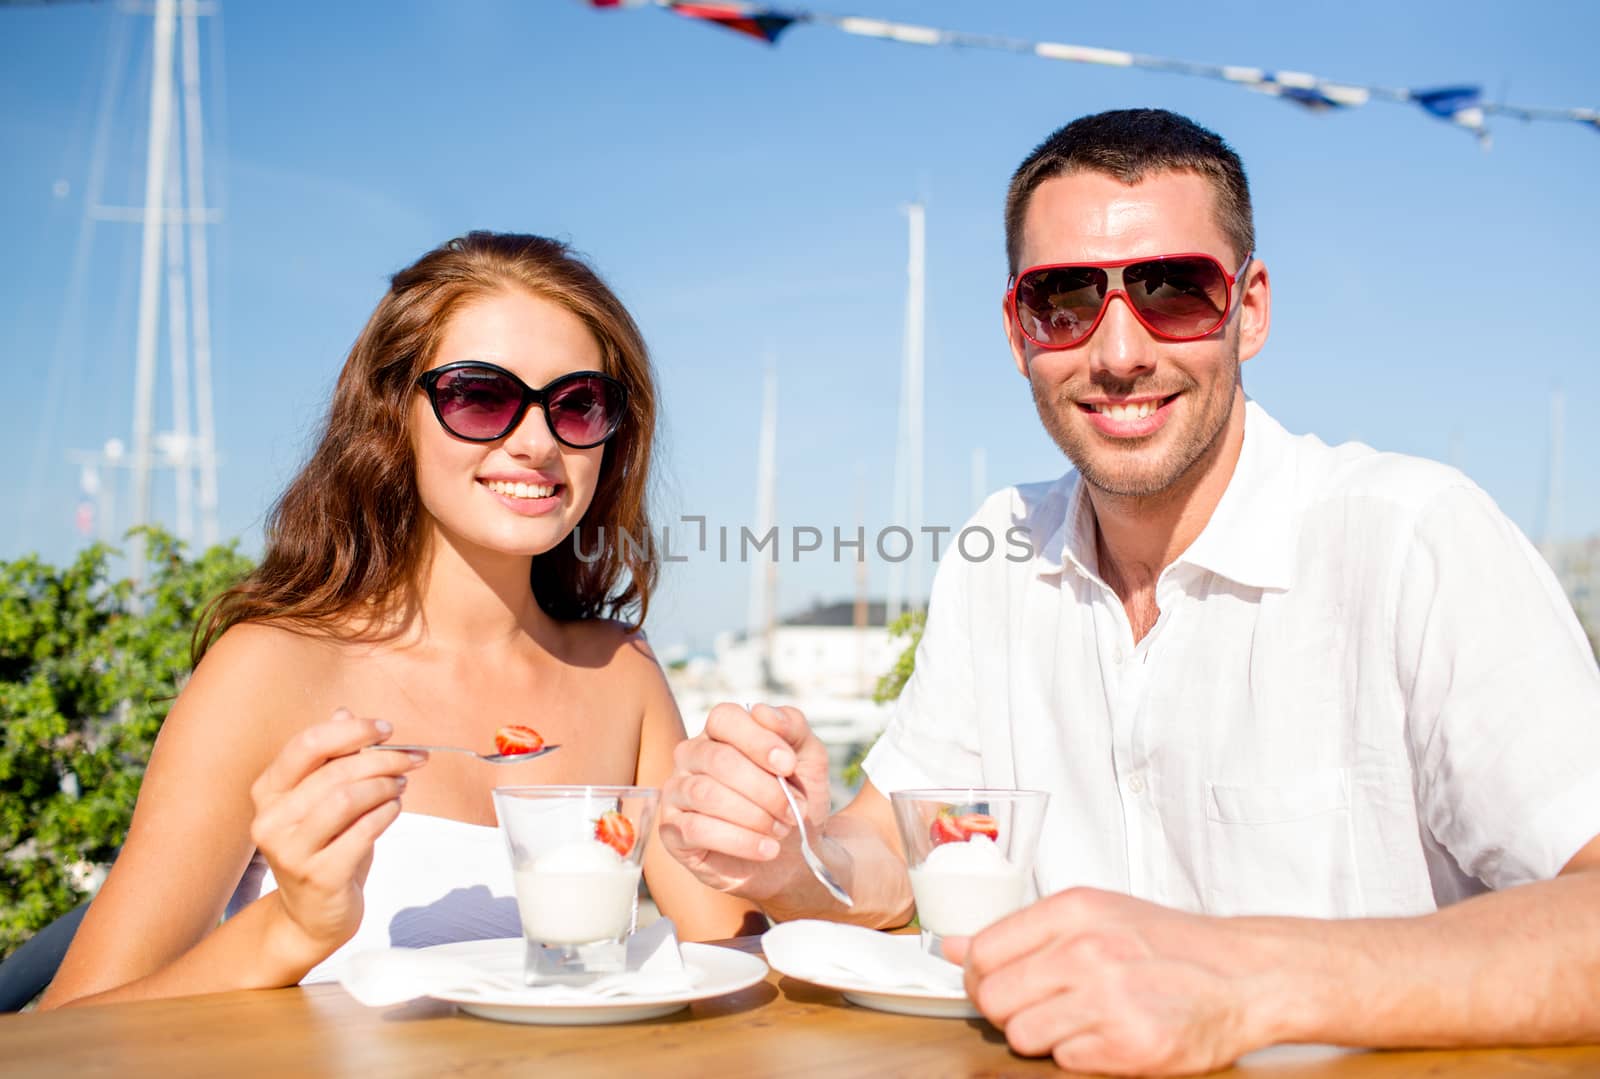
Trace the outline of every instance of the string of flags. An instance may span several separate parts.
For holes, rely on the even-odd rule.
[[[677,0],[587,0],[592,8],[659,7],[676,15],[716,25],[774,46],[789,28],[799,24],[820,25],[854,35],[924,46],[946,46],[1015,52],[1058,61],[1150,70],[1224,81],[1283,100],[1315,112],[1354,108],[1376,101],[1415,105],[1432,117],[1458,126],[1475,135],[1484,149],[1489,146],[1488,116],[1505,116],[1527,121],[1581,122],[1600,133],[1600,109],[1524,106],[1485,100],[1482,87],[1470,84],[1414,89],[1371,86],[1326,79],[1308,73],[1244,66],[1207,64],[1082,45],[1027,40],[928,27],[863,17],[777,9],[756,3]]]

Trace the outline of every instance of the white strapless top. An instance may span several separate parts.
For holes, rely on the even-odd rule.
[[[354,937],[307,974],[300,984],[336,980],[347,957],[359,951],[392,947],[422,947],[465,940],[517,937],[522,934],[508,852],[499,829],[403,811],[378,839],[364,890],[365,909],[362,922]],[[226,909],[228,918],[276,886],[271,870],[258,851],[247,867]]]

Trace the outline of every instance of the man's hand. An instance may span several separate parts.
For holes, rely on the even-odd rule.
[[[798,786],[808,826],[819,829],[829,813],[828,757],[798,709],[758,705],[748,710],[729,703],[712,709],[702,734],[679,744],[674,754],[675,772],[663,787],[660,836],[666,848],[708,886],[762,903],[801,878],[808,880],[792,830],[794,822],[779,784],[791,780]]]
[[[1184,913],[1115,893],[1079,888],[1052,895],[1001,921],[971,939],[946,939],[946,957],[965,964],[967,992],[983,1014],[1002,1030],[1014,1051],[1029,1056],[1050,1055],[1064,1069],[1102,1074],[1180,1075],[1206,1072],[1231,1065],[1239,1056],[1273,1041],[1264,1009],[1274,1006],[1272,966],[1255,960],[1242,931],[1227,920]]]

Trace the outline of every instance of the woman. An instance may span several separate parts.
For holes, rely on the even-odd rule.
[[[660,785],[684,731],[666,683],[638,628],[612,619],[635,608],[642,623],[657,570],[652,549],[616,538],[648,536],[645,499],[655,417],[648,353],[633,320],[603,282],[558,241],[476,232],[443,245],[397,275],[346,360],[320,444],[273,511],[260,568],[217,601],[196,640],[196,671],[163,724],[123,849],[41,1006],[288,985],[332,976],[352,949],[520,934],[506,853],[496,831],[490,791],[495,785],[572,783]],[[655,842],[644,865],[652,895],[686,939],[739,933],[752,908],[700,885]],[[359,751],[385,741],[490,747],[499,726],[531,725],[561,752],[499,767],[459,756]]]

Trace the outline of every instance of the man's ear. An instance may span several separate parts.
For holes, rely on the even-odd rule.
[[[1003,326],[1018,372],[1026,379],[1030,378],[1027,356],[1027,342],[1013,313],[1011,301],[1011,294],[1009,290],[1002,298],[1002,310]]]
[[[1257,259],[1252,259],[1243,284],[1244,292],[1240,302],[1240,341],[1239,354],[1241,362],[1250,359],[1264,347],[1270,330],[1271,300],[1270,277],[1265,263]]]

